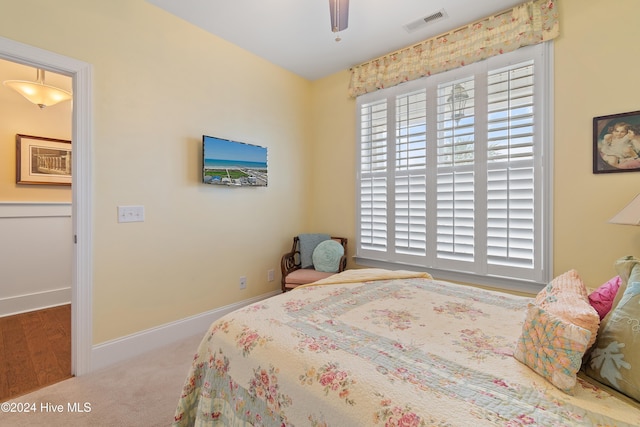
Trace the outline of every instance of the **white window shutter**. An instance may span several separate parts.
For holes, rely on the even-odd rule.
[[[551,261],[543,241],[549,236],[550,176],[542,172],[551,165],[551,150],[546,144],[552,138],[547,124],[552,97],[549,92],[550,67],[544,45],[537,45],[416,81],[364,95],[358,98],[358,229],[356,257],[366,261],[389,263],[390,268],[410,265],[437,270],[440,277],[446,277],[447,271],[479,278],[509,278],[528,282],[547,283]]]
[[[394,206],[395,230],[394,238],[396,254],[424,255],[426,251],[426,122],[426,89],[396,97],[395,168]]]
[[[516,66],[490,72],[488,76],[488,120],[487,151],[488,167],[487,200],[488,210],[487,263],[514,267],[533,268],[535,231],[534,226],[535,205],[534,192],[535,185],[534,174],[534,69],[533,60]]]
[[[360,192],[359,196],[360,204],[359,234],[360,244],[363,249],[378,251],[386,251],[387,243],[387,180],[386,176],[387,168],[387,104],[384,100],[361,107],[360,126]]]

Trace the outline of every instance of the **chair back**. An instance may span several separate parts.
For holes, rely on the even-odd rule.
[[[304,269],[304,268],[313,269],[312,261],[308,259],[304,260],[301,254],[301,240],[300,235],[293,237],[293,239],[291,251],[283,255],[282,260],[281,258],[282,286],[283,292],[289,289],[285,287],[287,275],[297,270]],[[348,239],[343,237],[324,235],[324,239],[319,239],[315,244],[306,249],[308,254],[309,250],[312,253],[315,246],[328,237],[342,245],[344,249],[344,254],[340,259],[338,272],[342,272],[346,269],[347,259],[347,247]],[[319,235],[305,235],[308,236],[321,236]],[[303,262],[308,265],[303,266]]]

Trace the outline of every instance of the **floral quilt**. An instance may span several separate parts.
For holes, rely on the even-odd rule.
[[[214,322],[200,344],[185,382],[175,415],[174,426],[497,426],[640,426],[640,409],[579,377],[574,396],[563,393],[513,357],[514,348],[521,331],[529,298],[500,293],[411,275],[393,279],[388,274],[340,281],[341,274],[332,277],[332,284],[306,286],[248,306],[229,314]]]

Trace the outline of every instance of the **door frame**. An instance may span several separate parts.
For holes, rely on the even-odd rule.
[[[92,65],[88,63],[9,39],[0,37],[0,58],[30,66],[43,69],[71,77],[73,82],[72,135],[72,218],[73,236],[69,236],[75,243],[72,257],[71,314],[71,363],[72,375],[78,376],[91,372],[92,334],[92,307],[93,263],[92,228],[92,196],[91,191],[93,187],[92,172]]]

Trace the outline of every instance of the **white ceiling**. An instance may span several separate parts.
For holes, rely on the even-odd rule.
[[[349,8],[349,24],[347,29],[339,33],[342,40],[338,43],[334,40],[336,36],[331,30],[329,8],[329,0],[146,0],[161,8],[265,59],[310,80],[318,79],[457,28],[512,7],[524,0],[351,0]],[[443,10],[447,17],[433,21],[410,34],[403,27]]]

